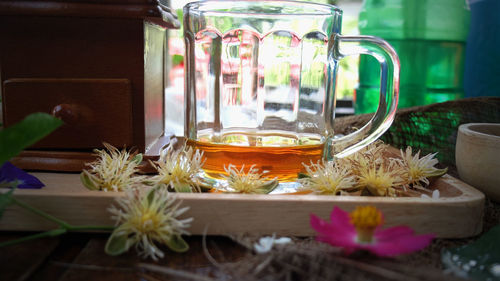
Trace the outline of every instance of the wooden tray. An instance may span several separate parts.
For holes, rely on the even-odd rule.
[[[417,233],[434,233],[441,238],[458,238],[476,235],[481,232],[484,203],[484,195],[472,187],[446,174],[434,183],[433,187],[440,190],[440,199],[410,198],[396,198],[345,196],[295,195],[251,195],[229,194],[179,194],[178,198],[183,200],[183,206],[191,206],[186,216],[195,218],[189,231],[193,234],[204,234],[205,228],[208,235],[217,235],[245,233],[262,235],[275,233],[279,235],[310,236],[316,234],[309,224],[309,217],[312,212],[326,219],[335,205],[349,212],[359,205],[374,205],[383,211],[385,219],[385,226],[407,225],[415,229]],[[113,225],[107,209],[114,202],[114,198],[124,194],[115,192],[88,191],[81,183],[77,174],[45,173],[32,173],[47,185],[41,190],[15,190],[15,197],[74,225]],[[9,206],[0,220],[0,230],[23,230],[36,231],[54,228],[55,224],[16,206]]]

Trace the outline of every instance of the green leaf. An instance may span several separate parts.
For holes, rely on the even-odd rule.
[[[150,189],[147,194],[147,200],[148,204],[150,204],[152,203],[159,188],[162,188],[162,185],[157,185],[159,186],[155,186],[155,187]]]
[[[187,252],[185,251],[189,250],[189,246],[185,240],[179,235],[173,235],[169,239],[165,241],[168,248],[176,252],[182,253],[183,252]]]
[[[155,185],[155,182],[151,180],[149,179],[151,178],[147,178],[143,180],[142,179],[141,183],[148,186],[152,186]]]
[[[483,235],[476,241],[467,245],[449,249],[443,249],[441,257],[441,260],[445,267],[457,275],[464,278],[469,278],[475,280],[500,280],[500,240],[498,239],[500,236],[500,225],[497,225]]]
[[[184,193],[190,193],[192,192],[192,188],[191,185],[184,183],[177,183],[179,184],[174,184],[174,186],[175,192]]]
[[[298,179],[306,178],[310,178],[310,176],[308,174],[304,173],[298,173]]]
[[[2,194],[0,194],[0,218],[1,218],[5,209],[12,201],[12,196],[14,191],[14,187],[7,192]]]
[[[86,171],[83,171],[80,175],[80,179],[83,185],[90,190],[99,190],[99,188],[95,186],[95,185],[91,179],[91,178],[90,174]]]
[[[375,192],[372,193],[369,188],[364,188],[361,190],[361,194],[359,195],[364,196],[377,196],[379,195]]]
[[[430,184],[429,185],[433,183],[434,181],[442,176],[447,173],[448,169],[449,168],[445,168],[443,169],[437,169],[431,174],[427,177],[429,181]]]
[[[135,164],[140,165],[143,159],[143,155],[140,153],[136,155],[132,158],[132,160],[130,161],[137,163]]]
[[[273,180],[266,182],[260,189],[264,191],[264,194],[267,194],[271,192],[279,185],[279,181],[277,180]]]
[[[117,234],[120,232],[118,227],[118,229],[114,231],[108,239],[106,244],[105,247],[105,253],[112,256],[117,256],[129,250],[130,244],[128,241],[129,239],[127,234]]]
[[[447,167],[443,169],[436,169],[433,173],[428,176],[430,177],[440,177],[447,173],[448,169]]]
[[[0,166],[11,158],[19,154],[24,149],[32,145],[62,125],[62,121],[46,113],[32,113],[20,122],[13,125],[0,131],[0,143],[2,144],[0,147]]]
[[[214,179],[204,178],[200,178],[197,183],[200,188],[201,192],[208,192],[213,189],[213,188],[217,183]]]

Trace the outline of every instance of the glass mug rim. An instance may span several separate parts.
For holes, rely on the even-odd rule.
[[[184,9],[192,10],[217,15],[242,15],[265,16],[275,17],[298,16],[330,16],[336,13],[342,13],[342,10],[334,5],[310,2],[290,0],[234,0],[230,1],[220,0],[205,0],[201,1],[191,2],[185,5]],[[232,7],[240,5],[241,8],[248,8],[248,5],[257,6],[264,4],[273,5],[276,7],[287,7],[286,12],[258,11],[229,11],[223,10],[230,6]],[[218,6],[213,4],[225,4],[222,6]]]

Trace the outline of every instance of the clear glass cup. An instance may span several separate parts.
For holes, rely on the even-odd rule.
[[[394,118],[398,99],[399,73],[399,60],[393,48],[384,40],[369,36],[345,36],[340,34],[342,11],[335,6],[312,3],[289,1],[202,1],[187,4],[184,8],[184,38],[186,46],[185,69],[185,134],[188,144],[202,151],[206,159],[204,170],[208,176],[216,178],[225,173],[224,166],[231,164],[239,168],[252,166],[281,181],[294,181],[299,173],[304,171],[303,163],[308,164],[322,159],[330,160],[334,157],[344,157],[364,147],[378,138],[388,129]],[[381,66],[381,83],[379,108],[373,117],[364,127],[349,135],[334,139],[335,95],[336,78],[339,62],[343,57],[355,54],[369,54],[377,59]]]

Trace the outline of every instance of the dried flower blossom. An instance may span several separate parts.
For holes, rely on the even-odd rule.
[[[385,151],[388,146],[382,140],[377,140],[364,148],[355,153],[347,157],[344,159],[352,163],[363,161],[373,163],[378,165],[385,161]],[[348,163],[344,163],[345,165]]]
[[[358,166],[358,186],[361,191],[365,190],[376,196],[389,196],[393,197],[396,196],[396,190],[395,188],[399,186],[401,182],[400,171],[399,167],[394,160],[387,163],[385,162],[379,165],[372,163],[359,162],[363,164]]]
[[[225,191],[241,193],[252,194],[266,194],[270,192],[277,187],[278,183],[279,182],[275,179],[270,180],[262,175],[266,174],[266,170],[259,174],[259,170],[253,164],[246,173],[244,164],[239,171],[235,165],[229,164],[226,168],[226,165],[224,168],[227,175],[222,175],[223,179],[227,181],[227,188],[225,188]]]
[[[170,188],[178,192],[200,192],[201,190],[200,186],[203,181],[200,174],[202,172],[201,168],[204,164],[203,157],[203,153],[198,150],[194,150],[193,147],[187,147],[185,143],[181,149],[174,149],[173,144],[169,145],[158,161],[152,162],[152,166],[157,170],[158,175],[151,178],[151,180],[155,185],[164,184]]]
[[[108,209],[113,215],[112,217],[116,222],[117,227],[109,238],[105,248],[106,253],[113,255],[118,255],[129,250],[130,247],[134,245],[142,257],[150,257],[155,260],[164,257],[164,254],[155,243],[164,244],[174,251],[183,252],[187,250],[188,246],[185,241],[181,238],[181,234],[189,234],[186,229],[191,226],[192,218],[182,219],[177,218],[189,209],[189,207],[179,208],[181,203],[175,203],[176,199],[173,194],[168,192],[166,188],[154,188],[149,190],[143,189],[130,189],[126,191],[126,197],[117,198],[118,207],[113,206]]]
[[[343,247],[345,254],[350,254],[356,250],[365,250],[373,253],[379,256],[394,256],[408,253],[420,250],[429,245],[434,237],[432,234],[420,235],[414,235],[414,231],[410,228],[406,226],[398,226],[385,229],[380,229],[383,222],[383,215],[379,210],[371,206],[358,207],[350,214],[337,207],[334,208],[330,215],[330,222],[324,221],[315,215],[311,213],[310,221],[312,228],[318,232],[316,239],[319,241],[325,242],[337,247]]]
[[[336,195],[343,191],[351,189],[356,185],[355,177],[349,173],[351,173],[350,167],[346,165],[337,165],[336,162],[319,162],[308,165],[303,164],[306,170],[307,177],[298,179],[298,181],[302,186],[302,190],[310,190],[317,194],[325,194]]]
[[[410,186],[416,185],[417,186],[421,186],[421,184],[430,185],[429,178],[441,176],[447,172],[447,169],[439,169],[434,167],[438,162],[438,160],[434,158],[437,153],[429,154],[421,158],[420,157],[420,151],[413,155],[411,147],[407,147],[405,152],[401,151],[401,165],[404,170],[403,176],[404,180],[404,184]]]
[[[426,186],[430,183],[429,179],[443,175],[448,169],[438,169],[433,166],[437,163],[433,153],[419,159],[419,153],[412,155],[411,148],[407,148],[405,153],[401,152],[402,158],[392,158],[388,146],[381,141],[377,141],[351,155],[343,158],[335,159],[334,163],[329,162],[305,165],[307,173],[297,180],[302,186],[301,190],[322,194],[349,195],[400,196],[420,196],[422,192],[428,192]]]
[[[98,158],[93,162],[87,164],[90,168],[90,170],[83,170],[80,176],[82,183],[88,188],[92,190],[115,191],[123,191],[142,182],[143,177],[134,175],[139,171],[138,167],[142,160],[142,154],[131,154],[124,149],[121,151],[109,144],[103,143],[106,149],[100,150],[97,149],[93,152],[97,153]]]

